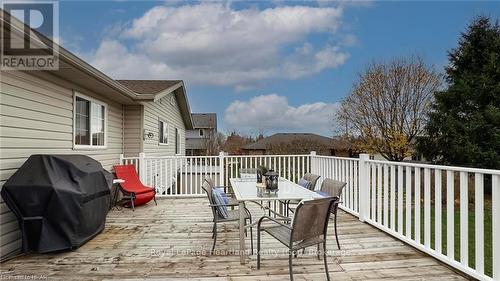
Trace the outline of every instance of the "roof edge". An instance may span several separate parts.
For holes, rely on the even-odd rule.
[[[169,87],[155,94],[154,95],[153,101],[155,102],[176,90],[181,87],[184,87],[183,82],[184,81],[181,81],[176,84]],[[187,94],[186,97],[187,99]]]
[[[185,125],[186,129],[190,130],[194,129],[194,124],[192,116],[188,98],[187,99],[187,94],[185,88],[184,82],[182,81],[180,82],[181,86],[176,89],[181,89],[181,91],[179,91],[182,99],[185,103],[184,107],[183,118]],[[183,109],[182,105],[181,107],[181,111]]]
[[[40,37],[51,42],[58,47],[56,51],[52,46],[52,50],[57,52],[60,58],[72,66],[93,77],[100,81],[104,84],[114,89],[123,95],[134,100],[138,97],[135,92],[121,84],[119,82],[108,76],[66,49],[43,34],[34,30],[29,27],[30,32],[27,34],[24,28],[26,25],[2,9],[0,9],[0,18],[3,23],[2,25],[7,24],[5,17],[6,16],[10,17],[10,27],[15,29],[23,35],[28,35],[33,40],[40,42]]]

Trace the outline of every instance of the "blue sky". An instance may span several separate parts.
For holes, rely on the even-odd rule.
[[[287,131],[313,132],[328,135],[334,134],[333,114],[364,66],[372,61],[382,61],[401,56],[418,55],[440,72],[447,63],[447,51],[456,46],[460,33],[464,31],[475,15],[485,14],[497,19],[500,15],[499,2],[459,1],[431,2],[281,2],[199,2],[65,1],[60,3],[60,34],[63,46],[76,53],[113,78],[142,79],[182,79],[186,82],[192,112],[217,112],[221,131],[235,130],[247,134],[282,132]]]

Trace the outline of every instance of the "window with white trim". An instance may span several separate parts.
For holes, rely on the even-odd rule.
[[[202,137],[204,136],[204,131],[205,130],[201,129],[199,131],[199,136]]]
[[[168,127],[168,123],[162,120],[159,120],[159,134],[158,141],[159,139],[159,144],[168,144],[168,134],[169,132]]]
[[[74,145],[76,148],[83,147],[97,148],[101,147],[102,148],[106,146],[106,124],[107,108],[105,104],[83,96],[75,94],[74,113],[75,111],[74,120]]]

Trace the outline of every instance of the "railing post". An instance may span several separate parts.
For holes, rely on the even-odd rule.
[[[492,175],[492,243],[493,247],[492,254],[492,263],[493,267],[492,269],[492,273],[493,280],[500,280],[500,175]]]
[[[146,171],[145,154],[142,152],[140,153],[139,154],[139,175],[141,182],[145,183],[146,177],[145,178]]]
[[[124,165],[124,154],[120,154],[119,157],[119,163],[120,165]]]
[[[225,179],[224,170],[225,162],[224,164],[225,159],[224,157],[225,155],[223,151],[222,150],[219,154],[219,185],[221,186],[225,186],[224,179]]]
[[[317,174],[316,169],[315,171],[316,167],[315,162],[316,151],[311,151],[310,154],[310,162],[311,168],[310,173],[315,174]]]
[[[370,154],[360,154],[359,157],[359,215],[359,220],[364,222],[368,216],[369,200],[369,169],[368,164],[366,161],[370,159]]]

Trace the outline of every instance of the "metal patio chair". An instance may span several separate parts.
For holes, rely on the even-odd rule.
[[[209,201],[213,216],[213,221],[212,238],[214,239],[213,244],[211,251],[211,255],[214,252],[217,239],[217,224],[222,223],[239,221],[240,215],[238,209],[234,210],[227,210],[228,215],[227,218],[223,218],[223,217],[219,212],[218,208],[220,205],[216,203],[212,195],[213,186],[211,186],[207,180],[203,180],[202,188],[206,193]],[[252,219],[250,211],[245,207],[245,225],[252,224]],[[251,251],[253,254],[253,240],[252,227],[250,227]],[[229,207],[234,207],[239,205],[237,204],[229,204],[229,203],[224,206]],[[247,233],[246,229],[244,233]]]
[[[304,174],[303,178],[308,181],[311,182],[309,189],[310,190],[314,191],[316,186],[316,184],[318,180],[321,176],[315,174],[309,173],[305,173],[307,174]]]
[[[292,257],[299,250],[310,246],[317,245],[318,249],[318,260],[320,257],[320,252],[319,250],[321,243],[323,247],[323,256],[326,275],[328,280],[330,280],[328,269],[326,254],[326,244],[327,232],[330,214],[334,204],[339,199],[332,197],[306,201],[299,203],[295,212],[293,220],[291,225],[281,222],[273,217],[265,216],[259,219],[257,233],[257,269],[260,269],[260,263],[261,259],[260,255],[261,231],[266,232],[283,244],[289,248],[289,268],[290,280],[293,280]],[[262,221],[270,221],[272,226],[262,227]]]
[[[232,208],[233,209],[234,209],[234,205],[238,205],[238,201],[234,198],[234,194],[233,193],[229,193],[228,190],[229,188],[225,186],[219,186],[219,187],[224,189],[224,191],[228,197],[228,201],[229,199],[228,205],[233,205]],[[204,178],[205,183],[206,182],[213,188],[217,187],[215,184],[215,183],[211,177],[208,176]]]
[[[312,191],[314,191],[318,180],[321,176],[314,174],[310,173],[306,173],[302,178],[308,181],[312,183],[311,184],[308,189]],[[285,205],[286,214],[288,217],[290,212],[292,212],[293,213],[295,208],[290,208],[290,204],[291,205],[295,207],[299,202],[297,201],[293,201],[288,200],[284,201],[279,201]]]
[[[333,215],[334,213],[334,226],[335,234],[337,245],[339,250],[341,249],[340,246],[338,237],[337,224],[337,213],[339,204],[341,203],[340,198],[342,195],[343,188],[347,185],[347,183],[327,178],[323,182],[318,193],[323,195],[324,196],[328,196],[337,198],[339,200],[336,200],[334,204],[332,210]]]

